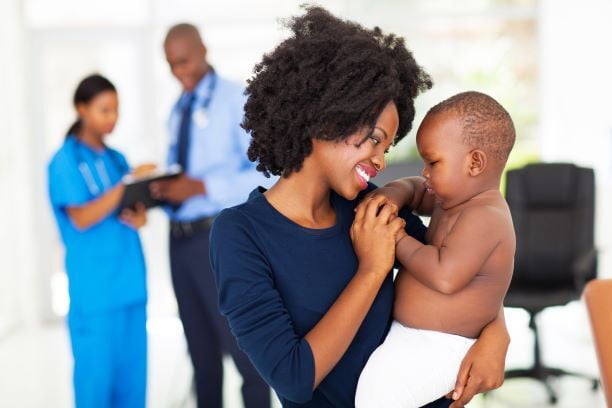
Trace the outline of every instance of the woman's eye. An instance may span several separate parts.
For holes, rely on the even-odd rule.
[[[375,146],[379,144],[380,143],[380,139],[379,141],[375,136],[369,136],[370,139]]]
[[[434,161],[429,163],[430,166],[434,166],[437,162],[438,161]]]

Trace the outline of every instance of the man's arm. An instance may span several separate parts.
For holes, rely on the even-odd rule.
[[[423,284],[432,289],[445,294],[455,293],[463,288],[469,283],[482,267],[486,260],[500,242],[496,228],[500,224],[494,209],[482,208],[471,208],[464,210],[440,246],[430,245],[425,245],[411,237],[406,235],[397,243],[396,256],[407,271]]]

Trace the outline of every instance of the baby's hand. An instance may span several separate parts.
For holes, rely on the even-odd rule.
[[[397,234],[395,239],[396,245],[400,242],[400,240],[407,236],[409,236],[408,235],[403,227],[402,229],[398,230]]]

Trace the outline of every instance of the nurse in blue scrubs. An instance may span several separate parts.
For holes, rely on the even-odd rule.
[[[70,129],[61,148],[55,153],[48,167],[49,196],[65,249],[65,262],[69,283],[70,305],[68,323],[74,359],[74,383],[76,407],[145,407],[147,362],[145,261],[137,229],[146,223],[145,209],[141,206],[134,211],[126,210],[119,212],[118,208],[124,189],[121,178],[131,170],[123,154],[104,145],[104,137],[112,131],[118,119],[118,99],[116,90],[112,83],[100,75],[92,75],[81,81],[74,95],[74,103],[79,118]]]

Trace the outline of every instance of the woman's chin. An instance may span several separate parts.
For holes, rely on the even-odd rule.
[[[340,196],[349,201],[356,199],[359,194],[363,189],[358,186],[353,186],[349,188],[346,188],[348,187],[335,189],[333,190]]]

